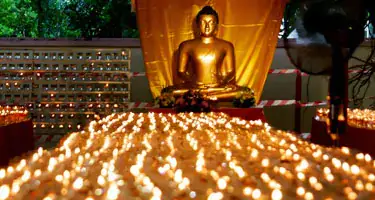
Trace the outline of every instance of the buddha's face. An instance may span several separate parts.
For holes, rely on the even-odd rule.
[[[215,17],[216,16],[210,15],[201,15],[199,19],[199,28],[201,35],[206,37],[210,36],[214,36],[216,32],[217,25],[217,21]]]

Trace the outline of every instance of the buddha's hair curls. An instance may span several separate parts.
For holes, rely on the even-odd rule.
[[[219,23],[219,19],[218,14],[211,6],[206,6],[202,8],[198,13],[196,17],[196,24],[199,25],[200,17],[202,15],[212,15],[216,18],[216,22]]]

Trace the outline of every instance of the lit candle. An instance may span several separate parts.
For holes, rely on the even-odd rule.
[[[60,186],[57,192],[52,189],[49,194],[42,194],[41,198],[49,198],[53,199],[81,197],[88,200],[97,198],[116,199],[126,198],[127,194],[146,199],[158,199],[187,197],[201,199],[225,199],[231,196],[240,199],[245,197],[255,199],[269,198],[274,199],[288,198],[291,194],[304,199],[326,198],[344,195],[349,199],[358,198],[361,192],[365,191],[374,196],[374,180],[373,167],[374,162],[368,154],[355,154],[349,148],[329,149],[303,141],[293,134],[272,129],[269,125],[256,121],[248,121],[229,117],[221,113],[196,114],[192,113],[175,115],[171,114],[141,113],[124,113],[120,114],[112,114],[104,118],[93,120],[85,130],[79,132],[68,134],[56,149],[47,151],[40,148],[29,156],[5,169],[0,169],[0,180],[3,184],[0,196],[9,198],[26,198],[31,192],[22,189],[28,186],[33,187],[32,191],[48,187],[50,179]],[[323,185],[335,185],[335,192],[323,190]],[[341,182],[345,177],[345,183]]]

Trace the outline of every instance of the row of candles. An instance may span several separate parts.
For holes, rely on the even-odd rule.
[[[38,129],[39,131],[44,130],[48,131],[48,130],[52,129],[57,130],[64,130],[75,131],[80,130],[91,121],[94,119],[96,119],[100,118],[98,114],[57,114],[53,113],[51,114],[33,114],[33,121],[39,123],[34,123],[33,126],[34,129]],[[118,111],[113,111],[116,112],[121,112],[121,110],[116,110]],[[64,134],[66,133],[65,131]]]
[[[230,199],[271,199],[275,200],[286,199],[371,199],[375,194],[375,161],[367,154],[355,153],[348,148],[326,148],[303,141],[293,134],[273,129],[260,121],[246,121],[219,113],[199,114],[182,114],[124,113],[110,115],[102,119],[92,121],[86,130],[69,134],[56,149],[49,151],[39,149],[20,161],[0,170],[0,199],[83,199],[87,200],[98,199],[207,199],[211,200]]]
[[[83,119],[83,118],[87,119],[91,119],[96,118],[97,114],[80,114],[82,113],[76,114],[60,114],[52,113],[50,114],[39,114],[39,118],[37,115],[33,115],[33,118],[37,118],[42,119],[46,118],[53,119],[66,119],[64,118],[71,119],[76,119],[78,118]]]
[[[86,102],[81,104],[79,103],[75,103],[57,104],[37,104],[36,103],[35,108],[51,108],[62,109],[67,108],[65,109],[72,108],[70,109],[83,108],[89,109],[102,108],[109,108],[113,109],[122,108],[126,108],[130,107],[126,104],[120,104],[114,103],[116,104],[102,103],[88,103]],[[32,104],[28,104],[29,109],[30,108],[34,108],[34,105]]]
[[[51,100],[52,102],[48,103],[26,103],[28,108],[58,108],[56,109],[63,108],[75,108],[79,107],[90,108],[121,108],[126,106],[127,104],[124,102],[128,102],[128,99],[118,96],[119,97],[103,98],[96,98],[92,97],[82,98],[75,98],[73,97],[63,98],[67,96],[60,96],[62,97],[55,98],[41,97],[41,100]],[[13,99],[10,97],[6,97],[5,100],[9,99],[9,100]],[[15,97],[19,99],[22,98],[20,97],[22,96]],[[0,94],[0,99],[2,99],[2,97]],[[60,99],[63,103],[59,102],[59,101]],[[120,104],[120,102],[124,103],[126,104]],[[24,96],[23,98],[29,98]],[[58,102],[54,102],[52,101],[58,101]],[[71,101],[66,101],[69,100]]]
[[[93,85],[82,85],[74,87],[69,88],[45,87],[39,89],[43,90],[41,92],[45,91],[46,92],[52,91],[53,92],[57,92],[57,91],[61,93],[75,91],[80,92],[78,91],[87,92],[128,92],[131,85],[127,84],[121,84],[123,85],[115,84],[117,85],[112,84],[111,86],[101,85],[103,86],[98,86],[94,87]],[[0,86],[0,90],[3,90],[3,92],[13,92],[14,90],[19,91],[29,91],[31,90],[28,84],[26,87],[11,87],[6,85],[5,87]]]
[[[359,128],[362,128],[375,130],[375,112],[374,110],[364,109],[365,110],[357,109],[349,109],[347,110],[348,120],[348,125]],[[322,108],[317,110],[317,116],[323,120],[327,118],[329,113],[329,109],[324,109]]]
[[[12,52],[1,52],[0,55],[0,59],[33,59],[54,60],[71,60],[75,58],[75,59],[82,60],[95,60],[93,59],[102,60],[127,60],[128,58],[129,53],[126,51],[121,51],[121,54],[120,52],[116,53],[110,52],[98,52],[76,53],[77,54],[69,53],[35,53],[31,54],[26,52],[22,54],[18,53],[13,54]]]
[[[68,71],[94,71],[92,72],[99,71],[110,71],[108,72],[115,71],[124,72],[129,71],[129,66],[126,64],[117,64],[107,63],[99,64],[91,63],[90,65],[84,64],[77,66],[76,64],[59,66],[58,64],[48,65],[46,64],[42,65],[42,66],[38,64],[33,67],[33,65],[25,65],[27,66],[22,65],[16,66],[18,65],[8,65],[10,66],[4,65],[0,68],[5,71],[8,70],[12,70],[7,72],[2,72],[5,73],[16,72],[17,74],[17,70],[22,70],[39,71],[39,72],[43,71],[46,73],[50,72],[51,73],[60,72],[65,70]],[[16,71],[11,71],[14,70]]]
[[[131,74],[106,74],[92,73],[86,72],[88,73],[74,73],[67,75],[52,75],[50,74],[42,76],[40,73],[36,73],[36,79],[32,76],[21,77],[15,76],[0,76],[0,80],[5,81],[9,82],[7,83],[14,82],[18,82],[16,81],[23,82],[31,81],[34,80],[43,81],[49,80],[47,81],[56,80],[63,80],[68,81],[66,80],[75,81],[98,81],[120,81],[127,80],[133,75]]]
[[[55,123],[57,124],[39,124],[41,125],[34,124],[33,127],[35,129],[65,129],[63,130],[68,129],[72,129],[79,130],[83,127],[82,126],[81,124],[61,124]]]
[[[71,81],[75,82],[69,85],[84,84],[94,84],[91,82],[85,82],[88,81],[104,81],[108,83],[95,83],[97,84],[120,84],[118,82],[120,81],[124,83],[120,83],[121,84],[123,84],[130,81],[130,76],[132,75],[116,76],[106,76],[102,75],[94,77],[80,77],[77,75],[78,76],[60,77],[57,76],[53,77],[48,76],[40,77],[39,77],[35,79],[32,77],[26,77],[28,78],[22,77],[14,78],[10,80],[9,81],[9,77],[5,77],[5,78],[0,77],[0,81],[4,81],[5,83],[2,87],[10,88],[13,86],[14,88],[18,88],[22,85],[20,83],[24,82],[39,81]],[[117,83],[110,83],[112,82],[110,81],[114,81]],[[39,82],[34,82],[37,83]],[[53,83],[55,82],[50,82]]]
[[[16,106],[12,107],[8,106],[2,107],[4,106],[0,106],[0,126],[4,126],[25,121],[29,119],[28,111],[23,107]]]

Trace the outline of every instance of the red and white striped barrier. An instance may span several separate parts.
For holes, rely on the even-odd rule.
[[[35,137],[34,135],[34,140],[36,145],[43,144],[47,142],[56,142],[60,141],[60,139],[64,136],[62,135],[36,135]]]
[[[299,104],[302,107],[308,107],[323,106],[327,105],[327,102],[325,101],[320,101],[308,102],[304,103],[298,102],[295,100],[263,100],[256,106],[257,108],[270,107],[282,106],[293,105]]]
[[[137,77],[146,76],[146,73],[144,72],[132,72],[131,75],[131,77]]]
[[[270,69],[268,72],[268,74],[295,74],[299,72],[299,70],[297,69]],[[308,75],[308,74],[301,72],[301,75],[305,76]]]
[[[138,108],[153,108],[157,107],[152,103],[148,102],[130,102],[128,103],[128,107],[129,109]]]
[[[260,103],[255,107],[260,108],[274,106],[281,106],[292,105],[296,104],[296,101],[294,100],[261,100],[263,101],[258,102]]]
[[[270,69],[268,73],[271,74],[295,74],[299,72],[301,70],[295,69]],[[349,74],[353,74],[362,72],[362,70],[348,70]],[[304,76],[308,76],[308,74],[303,72],[301,72],[301,75]],[[366,73],[370,71],[367,70],[363,72],[365,72]]]
[[[296,100],[262,100],[259,104],[254,107],[258,108],[269,107],[283,106],[294,105],[298,103],[301,107],[309,107],[322,106],[327,105],[326,101],[319,101],[303,103],[300,102],[296,102]],[[157,108],[157,106],[152,103],[144,102],[132,102],[128,103],[128,109],[141,108],[145,109],[152,108]]]
[[[314,101],[316,102],[301,103],[300,102],[301,107],[310,107],[323,106],[327,105],[327,102],[325,101]]]

